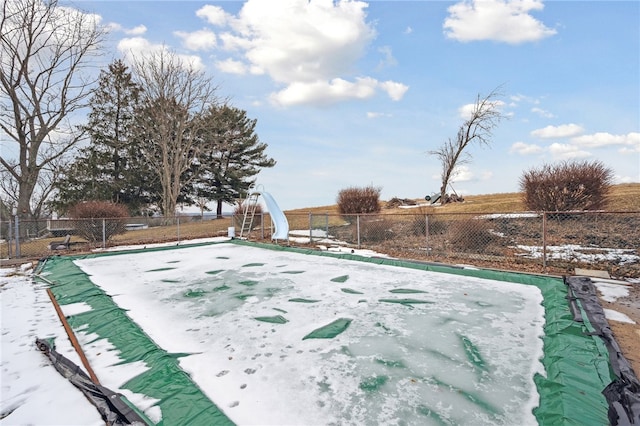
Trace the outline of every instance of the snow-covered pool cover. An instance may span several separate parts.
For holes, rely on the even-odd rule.
[[[534,373],[542,373],[544,309],[539,288],[532,286],[404,268],[228,244],[81,259],[74,261],[161,347],[171,353],[192,353],[180,359],[180,365],[205,393],[236,424],[538,424],[532,412],[539,398],[534,382]],[[333,324],[331,331],[322,327]]]

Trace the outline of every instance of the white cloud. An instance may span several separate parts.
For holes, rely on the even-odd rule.
[[[146,25],[139,25],[133,28],[128,29],[117,23],[112,22],[106,25],[108,31],[115,32],[122,32],[128,35],[137,36],[146,33],[147,29]]]
[[[460,165],[455,167],[450,180],[453,182],[460,182],[471,181],[474,177],[473,173],[468,166],[464,165]]]
[[[525,95],[519,94],[515,94],[517,95],[511,95],[510,94],[509,99],[515,103],[519,103],[524,101],[527,102],[533,102],[533,100],[529,97]]]
[[[228,32],[223,33],[219,34],[219,39],[221,40],[222,48],[227,51],[242,51],[250,49],[252,44],[250,40],[233,34]]]
[[[554,126],[551,125],[543,128],[532,131],[531,134],[532,136],[543,139],[562,138],[574,137],[582,133],[585,130],[579,125],[571,123],[566,125]]]
[[[150,43],[147,39],[140,37],[133,37],[131,38],[125,38],[120,40],[118,44],[118,50],[123,53],[127,57],[136,56],[145,52],[155,52],[163,50],[164,46],[160,44],[154,44]]]
[[[526,155],[537,154],[543,152],[544,148],[538,145],[533,144],[529,144],[522,142],[516,142],[511,146],[510,151],[511,153],[515,153],[521,155]]]
[[[336,3],[324,1],[291,0],[284,2],[266,2],[262,0],[249,0],[243,7],[234,26],[237,36],[250,42],[246,52],[246,57],[250,62],[263,68],[274,80],[287,83],[295,81],[311,82],[321,78],[334,77],[349,71],[354,61],[363,55],[365,49],[376,33],[365,21],[365,3],[357,1]]]
[[[191,32],[175,31],[173,34],[182,39],[183,46],[190,50],[198,51],[199,50],[209,50],[217,46],[217,41],[215,33],[207,29],[202,29],[197,31]]]
[[[187,55],[179,54],[177,55],[184,64],[189,66],[193,68],[193,70],[199,71],[204,69],[205,67],[202,61],[202,58],[196,55]]]
[[[275,104],[282,106],[294,105],[308,103],[326,105],[345,100],[352,99],[366,99],[374,96],[377,83],[376,79],[366,78],[357,79],[356,82],[350,82],[340,78],[336,78],[328,82],[321,80],[309,83],[305,82],[295,82],[290,84],[283,90],[277,93],[271,94],[271,101]]]
[[[205,19],[209,23],[213,25],[220,26],[225,26],[230,19],[230,17],[221,7],[210,5],[205,5],[196,12],[196,16]]]
[[[533,97],[521,94],[517,94],[509,96],[509,106],[513,108],[517,108],[521,106],[528,106],[531,112],[539,116],[546,118],[552,118],[555,116],[550,112],[545,110],[539,107],[541,103],[541,98]]]
[[[126,29],[124,30],[125,34],[130,35],[141,35],[147,32],[147,28],[145,25],[139,25],[131,29]]]
[[[305,104],[328,105],[343,101],[355,99],[362,100],[372,98],[378,89],[384,91],[393,100],[399,100],[404,94],[409,87],[392,81],[380,82],[378,80],[368,77],[355,78],[355,81],[348,81],[341,78],[335,78],[329,81],[319,80],[312,82],[294,82],[290,84],[284,89],[276,93],[271,94],[270,99],[273,104],[280,106],[287,106]]]
[[[123,54],[125,61],[131,64],[137,60],[167,49],[166,45],[160,44],[155,44],[150,42],[146,39],[141,37],[134,37],[132,38],[123,38],[118,44],[117,49]],[[200,57],[196,55],[188,55],[178,54],[177,56],[184,64],[189,66],[196,70],[201,70],[205,68]]]
[[[531,112],[540,116],[544,118],[554,118],[554,115],[550,112],[540,108],[536,107],[535,107],[531,109]]]
[[[383,46],[378,49],[378,51],[382,54],[383,58],[378,64],[378,68],[389,67],[397,65],[397,60],[394,58],[391,47],[387,46]]]
[[[619,154],[628,154],[637,156],[640,164],[640,133],[633,132],[623,135],[615,135],[608,133],[600,132],[594,134],[578,136],[571,138],[569,143],[553,143],[546,147],[534,144],[528,144],[524,142],[517,142],[513,144],[510,149],[510,153],[514,153],[520,155],[528,155],[548,153],[552,156],[554,160],[564,160],[577,159],[591,157],[592,153],[586,150],[590,148],[599,148],[616,146],[620,147]],[[547,138],[566,137],[573,133],[578,133],[582,132],[582,127],[575,125],[567,125],[563,126],[551,126],[532,132],[536,137]]]
[[[401,99],[409,88],[409,86],[397,82],[391,81],[384,81],[386,82],[381,82],[377,85],[385,91],[392,100],[397,101]]]
[[[408,26],[404,31],[404,34],[408,34],[407,35],[412,33],[413,31],[412,27]]]
[[[470,119],[476,108],[476,104],[474,103],[464,105],[458,109],[459,115],[462,119],[466,120]],[[487,105],[499,110],[506,104],[502,101],[492,101],[487,103]]]
[[[246,66],[243,62],[239,61],[230,58],[225,60],[216,62],[215,66],[219,70],[226,73],[242,75],[247,74],[248,70]]]
[[[613,179],[614,184],[632,183],[639,182],[640,182],[640,175],[635,177],[627,176],[615,175]]]
[[[526,0],[518,1],[496,0],[472,0],[458,3],[448,8],[449,17],[445,19],[443,26],[445,34],[448,38],[464,42],[483,40],[491,40],[514,44],[535,41],[554,35],[556,31],[547,27],[541,22],[532,17],[529,13],[533,11],[541,11],[544,7],[542,0]]]
[[[600,132],[592,134],[575,137],[570,140],[572,144],[585,147],[595,148],[619,145],[628,152],[640,152],[640,133],[632,132],[625,135],[615,135],[603,132]]]
[[[376,35],[373,25],[366,21],[366,3],[362,1],[292,0],[269,2],[262,0],[248,0],[236,16],[227,15],[219,8],[211,6],[201,8],[197,15],[216,25],[226,25],[228,30],[217,35],[220,47],[231,55],[230,59],[219,62],[219,69],[227,69],[236,73],[246,70],[253,74],[265,74],[284,88],[271,96],[271,100],[281,106],[318,103],[325,104],[352,99],[368,99],[378,91],[384,91],[393,100],[400,100],[409,87],[400,83],[392,81],[379,82],[370,76],[353,77],[357,62],[366,52],[367,48]],[[382,48],[382,52],[385,56],[385,65],[395,64],[390,48]],[[241,68],[239,62],[245,64]]]
[[[107,24],[106,23],[105,28],[108,30],[106,31],[113,32],[122,31],[122,27],[123,28],[120,24],[113,22],[111,22]]]
[[[566,160],[582,158],[590,157],[592,154],[586,151],[581,150],[576,146],[567,144],[553,143],[546,149],[552,155],[554,159],[559,160]]]
[[[466,120],[471,117],[472,114],[475,108],[475,104],[468,104],[464,105],[458,109],[459,115],[462,119]]]
[[[545,147],[534,144],[528,144],[524,142],[515,142],[510,149],[510,153],[514,153],[520,155],[533,155],[542,154],[551,155],[553,160],[568,160],[585,158],[593,156],[590,152],[582,149],[578,146],[571,144],[553,143],[550,145]]]

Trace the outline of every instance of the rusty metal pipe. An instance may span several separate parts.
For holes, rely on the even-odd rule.
[[[97,377],[91,367],[83,351],[78,342],[76,337],[66,319],[50,288],[47,288],[47,292],[52,302],[60,320],[61,321],[70,340],[73,346],[80,358],[83,365],[87,371],[88,375],[95,384],[100,385],[99,381]]]

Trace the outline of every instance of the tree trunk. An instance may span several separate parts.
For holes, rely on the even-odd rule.
[[[36,181],[31,172],[26,175],[23,175],[19,181],[19,193],[17,207],[17,215],[22,219],[27,219],[31,214],[31,208],[30,201],[33,194],[35,187],[35,183]]]
[[[218,219],[223,218],[222,212],[222,208],[223,204],[222,200],[217,200],[216,215]]]

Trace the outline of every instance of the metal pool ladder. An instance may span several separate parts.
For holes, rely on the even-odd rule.
[[[245,201],[243,217],[242,227],[240,231],[240,238],[246,237],[250,234],[253,224],[260,194],[259,192],[252,192],[249,196]]]

